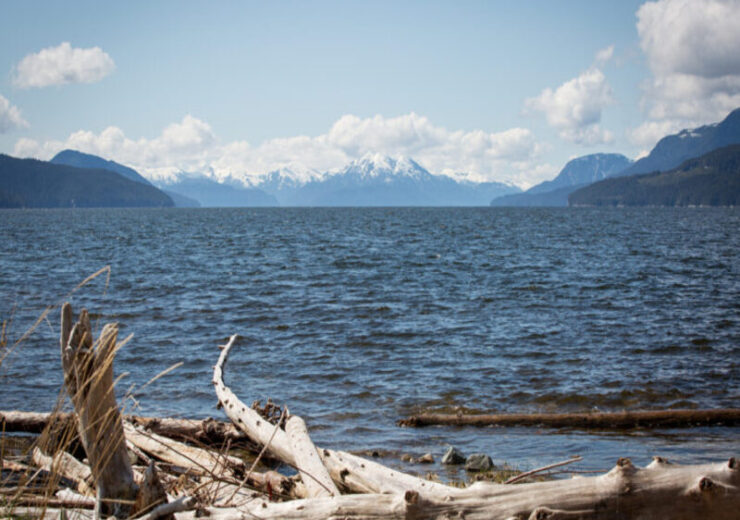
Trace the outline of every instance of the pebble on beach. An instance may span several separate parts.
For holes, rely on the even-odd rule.
[[[434,463],[434,458],[432,454],[431,453],[427,453],[417,459],[417,463],[428,464]]]

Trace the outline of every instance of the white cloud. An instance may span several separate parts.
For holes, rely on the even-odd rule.
[[[631,133],[633,142],[651,146],[661,135],[655,135],[651,144],[647,136],[653,130],[662,126],[673,131],[720,120],[740,104],[740,0],[660,0],[643,4],[637,11],[637,28],[641,47],[648,61],[653,76],[643,84],[643,103],[649,120]]]
[[[98,133],[80,130],[70,135],[66,140],[41,143],[26,138],[16,142],[15,155],[48,159],[63,148],[71,148],[101,156],[133,167],[150,178],[166,178],[180,171],[203,172],[220,179],[231,177],[254,183],[262,175],[279,168],[290,168],[304,178],[341,167],[368,152],[411,156],[433,173],[443,173],[473,180],[497,180],[527,186],[542,180],[550,171],[537,165],[536,160],[542,148],[529,129],[518,128],[492,133],[480,130],[466,131],[451,131],[434,124],[425,117],[412,113],[392,118],[377,116],[368,118],[346,115],[337,120],[326,133],[316,136],[299,136],[270,139],[254,146],[244,141],[221,143],[207,123],[190,115],[166,127],[159,136],[151,139],[130,139],[118,127],[109,127]]]
[[[42,87],[72,83],[89,83],[99,81],[115,69],[115,65],[111,57],[98,47],[86,48],[73,48],[69,42],[64,42],[57,46],[45,48],[37,53],[25,56],[15,67],[13,81],[15,85],[21,88]]]
[[[648,59],[651,68],[656,75],[684,74],[708,78],[715,78],[727,75],[734,75],[740,73],[740,3],[736,0],[661,0],[643,4],[637,11],[637,28],[640,39],[640,44]]]
[[[604,64],[611,60],[613,56],[614,52],[614,44],[600,50],[596,53],[595,60],[596,64]]]
[[[19,109],[11,104],[6,98],[0,95],[0,134],[6,133],[16,129],[25,128],[29,126],[27,122],[22,117]]]
[[[568,141],[580,144],[591,145],[606,143],[613,140],[613,135],[608,131],[601,128],[600,123],[603,109],[614,102],[612,91],[602,71],[597,68],[590,68],[575,78],[564,83],[554,90],[547,88],[541,92],[538,97],[526,99],[525,104],[526,108],[544,113],[549,124],[558,130],[560,137]]]

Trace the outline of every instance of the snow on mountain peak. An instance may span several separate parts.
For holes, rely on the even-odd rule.
[[[352,161],[348,165],[337,172],[341,174],[354,174],[364,178],[375,178],[379,177],[404,176],[417,178],[421,176],[430,173],[410,158],[404,156],[394,157],[379,153],[368,152],[358,159]]]

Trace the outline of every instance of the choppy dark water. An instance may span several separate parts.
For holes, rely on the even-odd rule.
[[[510,429],[398,428],[395,420],[420,410],[450,410],[462,406],[488,411],[557,411],[739,406],[740,391],[740,209],[442,209],[7,210],[0,212],[0,318],[11,320],[9,338],[18,339],[48,304],[56,303],[88,275],[109,264],[113,272],[106,292],[102,276],[76,293],[71,300],[122,324],[122,333],[136,335],[117,357],[117,372],[129,372],[120,388],[137,387],[179,360],[185,365],[154,383],[140,396],[138,414],[221,417],[210,382],[211,368],[218,356],[217,345],[236,332],[244,337],[227,366],[227,381],[246,403],[269,397],[305,417],[317,443],[339,448],[441,454],[448,443],[526,468],[581,453],[586,459],[581,468],[607,468],[621,455],[645,464],[654,453],[689,462],[738,455],[740,428],[607,434]],[[48,411],[56,400],[61,384],[56,311],[31,337],[16,348],[0,367],[0,408]]]

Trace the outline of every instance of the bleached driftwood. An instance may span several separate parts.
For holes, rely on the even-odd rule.
[[[462,518],[469,520],[535,520],[546,519],[617,520],[659,519],[688,520],[698,519],[735,520],[740,509],[740,471],[734,458],[727,463],[692,466],[680,466],[657,462],[639,470],[623,458],[613,470],[601,476],[513,485],[498,485],[481,482],[462,490],[452,489],[445,495],[425,495],[411,491],[401,494],[367,494],[317,498],[278,503],[257,500],[239,509],[207,509],[211,520],[230,520],[257,517],[263,520],[276,519],[316,520],[326,518],[369,519],[437,519]],[[194,518],[193,514],[187,513],[179,518]]]
[[[228,488],[235,492],[235,487],[230,487],[226,479],[236,483],[246,471],[246,465],[241,459],[227,454],[216,454],[208,450],[184,444],[157,434],[142,431],[125,421],[124,428],[127,440],[143,451],[158,459],[190,470],[194,473],[208,475],[214,477],[214,484],[205,490],[219,488],[219,496],[226,495],[220,490]],[[288,478],[275,472],[262,473],[252,472],[245,483],[249,486],[264,491],[271,489],[277,494],[285,496],[303,496],[302,491],[295,486],[295,482]]]
[[[59,506],[36,506],[22,506],[18,505],[9,509],[9,514],[12,513],[15,517],[22,518],[32,518],[38,520],[59,520],[63,518],[70,520],[93,520],[95,517],[93,510],[60,508]]]
[[[94,495],[95,493],[92,483],[92,474],[89,467],[76,459],[71,455],[65,452],[61,451],[51,457],[43,453],[37,446],[32,451],[32,460],[38,466],[48,471],[65,477],[73,481],[77,484],[77,491],[84,495]]]
[[[59,499],[65,501],[68,505],[68,507],[79,507],[94,508],[96,500],[92,497],[78,493],[68,488],[61,489],[54,495]]]
[[[87,311],[83,310],[77,323],[72,326],[72,309],[70,303],[65,303],[62,308],[61,345],[65,386],[75,408],[79,434],[90,464],[95,483],[98,502],[95,514],[122,517],[129,516],[138,491],[126,449],[121,416],[115,399],[112,368],[117,342],[117,324],[105,325],[97,342],[93,342],[92,329]]]
[[[207,450],[184,444],[154,433],[145,432],[141,431],[129,423],[124,423],[124,430],[126,439],[143,451],[159,459],[176,465],[195,470],[202,473],[221,475],[225,473],[231,474],[234,470],[244,470],[244,462],[237,458],[227,455],[216,455]]]
[[[403,493],[407,491],[415,491],[421,493],[445,493],[451,487],[401,473],[374,462],[349,453],[318,448],[323,464],[338,487],[357,493]],[[225,412],[235,425],[241,429],[255,441],[263,445],[269,445],[269,449],[277,458],[294,467],[298,467],[288,435],[281,429],[275,430],[274,426],[242,402],[223,381],[223,369],[229,353],[237,338],[234,334],[224,347],[214,368],[213,382],[217,396]]]
[[[303,482],[306,488],[308,497],[338,496],[340,493],[322,462],[315,446],[309,436],[305,422],[299,416],[291,416],[286,423],[285,429],[290,440],[293,454]]]

